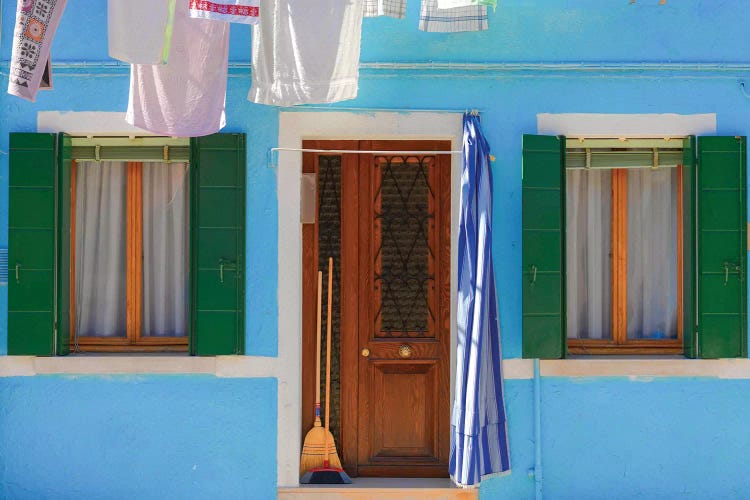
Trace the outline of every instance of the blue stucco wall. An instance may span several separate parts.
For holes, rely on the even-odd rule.
[[[110,377],[76,376],[37,376],[0,379],[0,498],[7,499],[85,499],[274,498],[276,470],[276,404],[267,404],[277,398],[276,379],[222,379],[206,376],[114,376]]]
[[[743,499],[750,495],[750,479],[743,461],[750,442],[746,419],[750,404],[746,395],[750,390],[750,381],[688,378],[631,380],[622,378],[544,378],[541,385],[543,496],[552,499]],[[513,473],[509,476],[484,481],[480,492],[480,499],[511,499],[534,498],[533,381],[505,381]]]
[[[490,32],[459,34],[426,34],[416,30],[418,1],[410,0],[406,20],[368,19],[363,23],[362,62],[539,63],[611,63],[612,71],[545,69],[473,71],[363,70],[358,99],[337,106],[376,109],[481,109],[484,128],[497,159],[494,165],[495,221],[493,240],[505,358],[520,357],[521,204],[520,135],[535,132],[537,113],[716,113],[718,134],[750,136],[750,100],[740,91],[739,82],[750,78],[748,69],[687,70],[671,72],[648,69],[618,70],[616,65],[661,62],[750,65],[745,40],[750,13],[743,0],[679,0],[660,6],[656,0],[604,2],[597,0],[503,0],[490,17]],[[39,376],[0,379],[0,496],[6,498],[168,498],[221,497],[274,498],[275,479],[277,383],[272,379],[219,379],[201,376],[69,377]],[[742,453],[750,446],[744,415],[750,414],[749,381],[683,378],[642,381],[623,379],[552,379],[542,380],[542,444],[545,497],[554,498],[744,498],[750,490]],[[267,150],[277,144],[279,110],[246,102],[250,70],[234,69],[229,80],[226,130],[248,133],[247,282],[247,355],[277,356],[278,344],[276,171],[267,167]],[[8,132],[35,131],[37,111],[125,111],[129,78],[124,70],[113,69],[108,76],[90,76],[101,69],[54,72],[54,91],[41,92],[35,105],[0,93],[0,246],[7,246]],[[533,382],[510,380],[506,382],[513,474],[483,483],[481,498],[533,498],[534,486]],[[103,0],[70,1],[53,47],[54,62],[108,63]],[[9,59],[15,1],[2,1],[1,61]],[[249,28],[232,26],[231,61],[249,62]],[[7,353],[7,288],[0,287],[0,356]]]

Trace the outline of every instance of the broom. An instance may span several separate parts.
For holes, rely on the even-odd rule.
[[[321,426],[320,411],[320,371],[322,312],[322,272],[318,271],[318,280],[317,315],[316,358],[316,381],[315,385],[316,389],[315,412],[314,427],[308,431],[305,438],[300,461],[300,473],[303,474],[310,470],[323,467],[324,463],[324,450],[327,439],[333,441],[332,435],[325,429]],[[334,450],[333,456],[329,456],[329,462],[336,467],[342,467]]]
[[[330,387],[331,329],[332,294],[333,274],[333,259],[329,256],[328,277],[327,333],[326,344],[327,351],[326,362],[326,407],[324,441],[323,466],[311,469],[299,480],[303,484],[351,484],[351,480],[341,466],[335,447],[333,437],[329,431]],[[319,402],[317,408],[319,409]]]

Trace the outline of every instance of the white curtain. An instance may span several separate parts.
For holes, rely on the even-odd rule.
[[[78,162],[76,171],[75,296],[75,330],[77,336],[126,337],[126,164],[121,162]]]
[[[189,290],[188,282],[189,260],[189,196],[188,165],[183,163],[143,163],[143,336],[179,337],[187,335],[188,302]]]
[[[630,339],[653,338],[677,338],[677,169],[653,170],[628,170],[628,302],[627,334]]]
[[[567,170],[566,216],[566,242],[567,332],[568,338],[599,339],[611,339],[611,181],[611,170]]]

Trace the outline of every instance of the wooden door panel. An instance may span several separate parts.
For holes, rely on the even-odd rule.
[[[368,428],[372,435],[369,462],[400,460],[407,458],[430,459],[436,455],[436,441],[438,389],[437,365],[435,361],[411,364],[390,361],[392,362],[372,362],[371,367],[373,373],[371,390],[374,401],[378,401],[373,410]]]

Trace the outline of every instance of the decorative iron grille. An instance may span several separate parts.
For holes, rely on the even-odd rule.
[[[374,219],[374,253],[375,265],[374,288],[376,300],[375,335],[381,337],[434,337],[431,326],[435,319],[431,297],[435,290],[434,261],[435,208],[437,203],[432,184],[436,162],[434,156],[377,156],[375,162]]]

